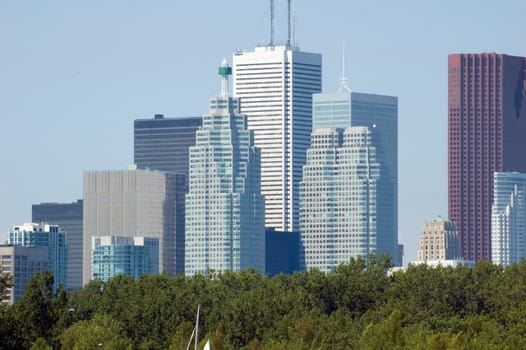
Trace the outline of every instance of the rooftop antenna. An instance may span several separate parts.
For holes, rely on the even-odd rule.
[[[221,65],[218,69],[218,73],[221,77],[221,97],[228,97],[228,83],[229,77],[232,73],[232,69],[228,64],[226,59],[225,57],[222,61]]]
[[[339,92],[343,92],[345,90],[349,92],[351,92],[350,88],[348,87],[347,83],[349,79],[346,77],[345,72],[345,40],[343,40],[342,51],[342,75],[340,79],[339,78],[340,84]]]
[[[295,1],[293,0],[291,0],[291,9],[292,15],[291,13],[292,20],[291,39],[291,45],[294,46],[295,46],[296,43],[295,38],[296,20],[295,11]]]
[[[270,0],[270,46],[274,46],[274,0]]]
[[[287,47],[290,47],[291,45],[292,28],[291,23],[292,23],[291,19],[292,15],[292,10],[291,1],[293,0],[287,0],[288,8],[288,23],[287,21],[288,27],[288,32]]]

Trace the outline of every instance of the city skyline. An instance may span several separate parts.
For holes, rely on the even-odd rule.
[[[6,170],[0,177],[0,238],[5,239],[5,234],[14,224],[31,221],[31,204],[46,202],[71,202],[82,196],[82,172],[86,170],[124,169],[133,159],[133,120],[142,116],[162,113],[171,116],[199,115],[203,104],[216,90],[213,72],[218,56],[230,58],[237,48],[248,50],[269,40],[267,1],[247,2],[237,0],[226,3],[212,3],[204,7],[196,3],[178,4],[162,2],[156,7],[118,1],[107,4],[100,2],[65,6],[53,1],[28,7],[18,2],[3,2],[0,6],[0,37],[8,54],[0,58],[0,93],[5,99],[0,106],[0,117],[4,125],[0,131],[0,162]],[[334,1],[331,6],[321,6],[312,0],[296,4],[297,42],[302,50],[323,54],[323,92],[334,91],[341,73],[342,40],[346,42],[346,69],[351,90],[391,95],[399,97],[399,241],[406,246],[405,262],[414,260],[422,221],[447,211],[447,54],[493,52],[526,57],[526,48],[521,45],[526,33],[521,17],[526,11],[526,3],[518,0],[500,4],[467,1],[460,4],[446,1],[439,4],[359,2]],[[277,2],[276,24],[284,22],[284,6]],[[206,19],[206,26],[198,28],[195,23],[196,16]],[[285,39],[283,28],[277,25],[276,38]],[[30,167],[55,171],[20,171]],[[222,40],[210,40],[212,34],[221,36]]]

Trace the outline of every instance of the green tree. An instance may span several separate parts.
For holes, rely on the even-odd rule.
[[[30,349],[31,350],[52,350],[53,348],[52,346],[47,343],[45,339],[41,338],[37,338],[35,342],[32,345]]]
[[[170,345],[169,350],[185,350],[192,336],[194,327],[193,323],[188,322],[184,322],[179,325]]]
[[[371,324],[367,326],[362,335],[360,341],[360,349],[368,350],[385,349],[403,349],[406,343],[402,328],[402,324],[400,311],[395,310],[387,320],[382,321],[378,324]]]
[[[53,287],[54,279],[52,273],[48,271],[44,271],[33,276],[27,284],[25,292],[22,297],[15,306],[16,316],[19,320],[21,326],[23,325],[26,347],[38,338],[44,338],[47,342],[51,340],[52,332],[55,324],[58,318],[53,296]]]
[[[124,350],[133,348],[131,341],[126,337],[126,333],[121,323],[106,315],[101,316],[97,315],[92,320],[86,321],[80,321],[74,324],[62,333],[59,338],[62,350],[91,349],[101,349]]]

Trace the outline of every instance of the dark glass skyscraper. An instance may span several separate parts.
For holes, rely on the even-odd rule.
[[[32,205],[32,222],[36,223],[40,223],[44,222],[53,225],[58,225],[62,231],[66,232],[67,252],[67,267],[66,284],[68,289],[78,289],[82,288],[82,269],[83,215],[83,201],[78,199],[75,203],[44,203]]]
[[[166,118],[161,114],[156,114],[154,119],[138,119],[134,121],[134,162],[139,169],[146,169],[157,170],[182,174],[186,175],[186,183],[188,186],[189,152],[189,147],[195,145],[195,139],[196,131],[202,124],[202,117]]]
[[[491,208],[493,200],[493,180],[494,172],[511,171],[526,172],[526,58],[491,53],[481,54],[453,54],[449,56],[448,103],[448,174],[449,216],[456,224],[460,237],[464,259],[471,260],[491,259]]]

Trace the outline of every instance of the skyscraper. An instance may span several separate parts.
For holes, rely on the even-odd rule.
[[[134,122],[134,161],[139,169],[148,169],[183,174],[186,176],[186,183],[188,186],[188,175],[189,147],[195,145],[195,135],[197,130],[202,124],[202,117],[165,118],[163,114],[156,114],[153,119],[136,119]]]
[[[233,95],[240,99],[240,112],[247,116],[248,128],[254,131],[255,145],[261,149],[261,190],[265,198],[266,208],[265,225],[280,231],[299,231],[299,184],[302,174],[302,167],[305,163],[306,151],[310,144],[310,134],[312,130],[312,94],[321,91],[321,55],[303,52],[291,46],[274,46],[256,47],[254,52],[236,52],[233,57]]]
[[[260,150],[254,146],[254,133],[247,129],[247,117],[239,113],[239,100],[228,96],[228,76],[232,73],[225,60],[219,70],[222,80],[222,95],[210,99],[208,114],[203,116],[203,126],[197,133],[195,146],[190,147],[190,190],[186,197],[186,230],[185,275],[190,276],[212,269],[218,272],[229,270],[236,271],[250,267],[258,268],[263,274],[265,267],[264,198],[261,194],[260,181]]]
[[[524,158],[526,151],[526,58],[490,53],[482,54],[449,54],[448,103],[448,172],[449,218],[454,221],[459,232],[464,258],[470,260],[491,259],[491,208],[493,201],[493,172],[511,171],[526,172],[526,162]]]
[[[66,233],[67,249],[67,267],[66,286],[69,290],[82,288],[82,246],[83,200],[77,200],[76,202],[70,203],[42,203],[32,205],[32,222],[45,222],[52,225],[58,225],[62,231]]]
[[[420,246],[418,252],[418,261],[433,261],[456,260],[461,259],[461,253],[459,237],[454,222],[446,219],[439,215],[436,219],[424,222],[423,230],[420,236]]]
[[[494,199],[492,208],[491,227],[491,260],[496,264],[500,264],[504,266],[519,262],[522,259],[526,258],[526,174],[514,172],[510,173],[504,172],[496,172],[494,175]]]
[[[181,268],[177,266],[177,237],[180,233],[176,231],[176,203],[178,191],[184,191],[183,181],[177,181],[178,175],[159,171],[139,170],[133,168],[129,170],[115,171],[103,171],[85,172],[84,177],[84,200],[83,279],[85,285],[92,277],[91,262],[92,238],[98,236],[109,236],[150,237],[159,239],[159,271],[174,274]]]
[[[56,292],[60,284],[67,289],[67,282],[66,278],[67,270],[67,249],[66,234],[56,225],[29,223],[16,226],[9,232],[8,245],[46,248],[48,259],[47,268],[54,274],[54,281],[53,290]]]
[[[381,181],[381,169],[376,156],[376,150],[372,142],[372,133],[368,127],[351,127],[344,130],[335,128],[320,128],[313,131],[312,136],[311,147],[307,152],[307,163],[304,167],[301,184],[300,219],[300,232],[303,249],[300,267],[306,269],[316,268],[324,272],[329,272],[341,263],[347,263],[351,257],[361,257],[367,259],[371,253],[397,255],[398,246],[388,231],[380,231],[377,225],[378,221],[377,216],[378,194]]]
[[[142,237],[104,236],[92,238],[92,279],[99,279],[106,281],[117,275],[122,274],[132,276],[135,280],[143,274],[159,274],[159,238]]]
[[[345,83],[346,79],[342,78],[342,85],[339,91],[334,93],[321,93],[313,95],[313,130],[322,127],[330,127],[341,128],[367,126],[372,133],[372,142],[376,150],[376,159],[379,163],[382,180],[377,189],[377,228],[381,237],[389,237],[389,244],[398,245],[398,121],[398,102],[397,97],[364,93],[351,92]],[[399,249],[394,247],[388,250],[393,252],[391,256],[394,264],[398,266],[402,265],[401,254],[395,252]]]

